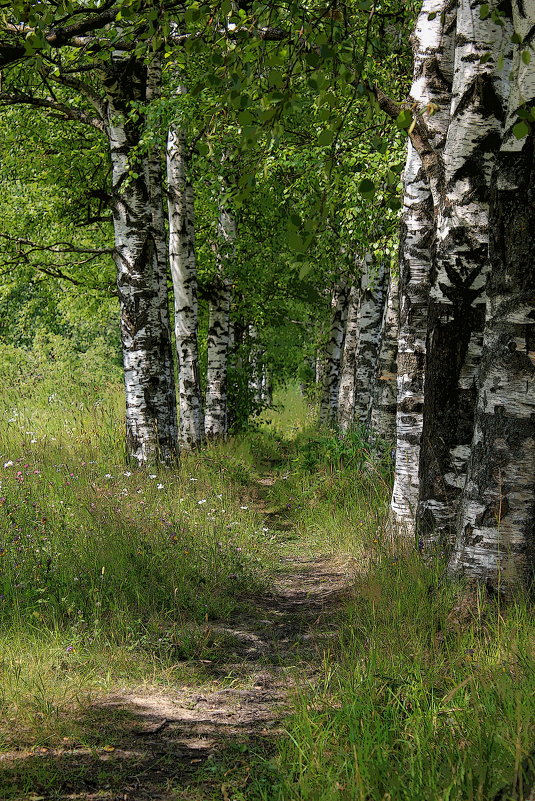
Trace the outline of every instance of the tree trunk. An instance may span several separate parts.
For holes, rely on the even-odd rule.
[[[521,58],[521,45],[516,50],[513,74],[517,82],[511,93],[507,127],[492,182],[490,221],[490,252],[491,272],[487,284],[488,302],[482,356],[478,376],[478,394],[470,461],[457,523],[457,537],[450,563],[450,570],[501,588],[532,579],[535,565],[535,238],[535,169],[533,128],[526,139],[516,140],[510,129],[516,121],[519,104],[532,103],[535,96],[535,65],[532,60],[527,66]],[[524,41],[535,25],[535,6],[513,3],[515,30]]]
[[[338,423],[342,431],[347,431],[354,421],[355,405],[355,391],[356,365],[359,337],[359,317],[361,294],[360,282],[351,286],[348,302],[348,308],[346,324],[346,332],[343,351],[338,401]]]
[[[174,123],[169,129],[167,141],[167,169],[169,225],[169,254],[174,293],[175,335],[178,360],[179,404],[179,437],[182,448],[191,449],[200,447],[204,439],[204,426],[200,378],[198,344],[198,315],[193,186],[187,176],[187,165],[185,133]]]
[[[230,313],[232,289],[232,282],[230,276],[229,262],[235,255],[236,224],[228,208],[221,207],[220,211],[216,252],[216,261],[217,273],[214,281],[209,307],[209,320],[207,346],[208,352],[205,425],[206,439],[214,440],[225,436],[227,432],[227,381],[230,332]]]
[[[146,169],[134,170],[138,177],[133,177],[129,155],[139,147],[143,132],[143,122],[138,118],[134,121],[129,113],[131,101],[146,100],[146,68],[132,57],[114,53],[112,66],[104,82],[107,95],[107,127],[110,144],[112,168],[112,197],[115,235],[115,258],[117,269],[117,283],[121,314],[121,328],[126,396],[126,454],[139,464],[156,461],[170,462],[177,458],[176,403],[172,367],[172,352],[167,299],[165,266],[158,257],[158,246]]]
[[[488,273],[488,226],[489,194],[493,163],[500,144],[509,84],[512,25],[506,17],[501,17],[502,25],[497,25],[490,14],[483,21],[471,0],[460,0],[457,15],[457,29],[450,125],[443,153],[444,181],[437,209],[437,233],[428,316],[423,438],[420,459],[420,498],[418,510],[418,530],[426,545],[438,544],[445,545],[451,536],[458,500],[464,484],[472,434],[476,395],[475,376],[480,358],[485,317],[485,289]]]
[[[328,425],[336,421],[338,404],[338,395],[340,383],[340,371],[348,303],[348,287],[346,281],[341,281],[334,287],[331,303],[331,320],[329,337],[325,352],[325,365],[323,375],[323,381],[320,405],[320,424]]]
[[[430,282],[431,256],[435,232],[434,208],[430,185],[423,168],[421,160],[413,146],[409,143],[404,178],[404,211],[401,230],[399,300],[400,306],[398,352],[396,461],[394,486],[391,507],[393,525],[402,536],[414,537],[419,488],[420,445],[422,436],[428,302]],[[455,4],[440,0],[424,0],[414,35],[414,74],[411,96],[420,111],[433,104],[434,114],[426,116],[426,123],[435,151],[440,154],[445,142],[449,119],[451,80],[453,76],[453,44],[455,29]]]
[[[355,390],[354,421],[363,426],[367,426],[369,419],[369,413],[377,363],[379,345],[385,302],[385,294],[387,275],[384,264],[380,263],[375,271],[370,257],[366,262],[361,281],[359,316],[359,338],[356,359]]]
[[[394,443],[396,435],[397,385],[397,358],[399,323],[398,283],[397,277],[391,275],[389,282],[381,329],[380,343],[371,397],[369,413],[369,427],[372,434],[387,442]]]

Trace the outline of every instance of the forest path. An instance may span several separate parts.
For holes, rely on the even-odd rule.
[[[107,741],[110,746],[97,748],[74,746],[0,756],[3,770],[11,771],[30,792],[18,797],[27,801],[97,801],[207,801],[211,799],[231,800],[248,785],[250,754],[256,750],[266,752],[280,730],[280,721],[288,711],[292,691],[315,680],[330,642],[338,633],[338,615],[352,585],[353,564],[325,556],[302,556],[297,553],[282,557],[270,591],[250,599],[249,612],[227,626],[211,626],[213,633],[228,636],[230,645],[224,661],[212,661],[201,664],[198,683],[165,690],[144,687],[136,691],[119,691],[95,702],[85,711],[81,726],[91,742],[91,732],[98,732],[100,742]],[[253,488],[253,502],[262,512],[270,529],[284,537],[292,526],[281,510],[269,510],[263,496],[275,479],[265,474]],[[47,775],[46,791],[39,777]],[[50,773],[56,776],[51,792]]]

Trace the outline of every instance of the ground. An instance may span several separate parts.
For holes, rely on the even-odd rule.
[[[247,614],[226,627],[212,626],[233,644],[224,661],[205,661],[202,666],[204,682],[167,691],[145,685],[136,690],[120,690],[94,701],[86,710],[81,725],[87,743],[94,731],[96,741],[109,744],[93,748],[71,741],[60,747],[1,753],[0,762],[11,799],[73,801],[119,801],[220,799],[230,801],[248,784],[248,754],[255,749],[269,755],[273,735],[279,733],[281,722],[289,710],[290,695],[314,680],[332,638],[337,636],[337,619],[344,599],[350,591],[355,563],[327,556],[311,557],[295,555],[280,558],[279,569],[268,592],[251,599]],[[261,490],[273,483],[270,475],[259,479],[257,500],[272,530],[284,530],[288,524],[277,512],[265,510]]]

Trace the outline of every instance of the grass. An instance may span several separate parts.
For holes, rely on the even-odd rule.
[[[80,693],[105,692],[119,682],[169,682],[192,674],[191,665],[222,653],[228,645],[223,635],[212,632],[211,621],[227,621],[247,607],[247,598],[264,586],[273,557],[273,545],[265,535],[262,516],[251,505],[252,457],[244,446],[242,456],[231,442],[183,458],[181,470],[126,469],[122,454],[121,387],[108,386],[92,399],[71,386],[50,396],[48,387],[37,386],[33,392],[7,393],[0,407],[0,674],[0,743],[7,747],[22,741],[49,742],[63,734],[55,723]]]
[[[356,571],[355,587],[341,620],[339,636],[327,644],[313,686],[301,686],[292,697],[293,710],[274,746],[256,742],[233,744],[195,774],[189,786],[170,789],[180,801],[227,799],[236,801],[484,801],[521,775],[521,764],[535,741],[535,648],[530,600],[519,595],[506,604],[446,579],[441,563],[425,564],[415,552],[394,547],[383,532],[392,472],[388,448],[372,448],[357,429],[343,441],[333,432],[315,430],[311,413],[295,390],[287,392],[283,409],[264,412],[257,428],[226,443],[184,458],[181,470],[127,470],[122,455],[122,391],[114,384],[76,388],[66,382],[37,381],[7,389],[0,400],[0,749],[48,748],[75,741],[90,749],[104,749],[117,722],[101,727],[87,724],[93,700],[120,687],[206,685],[212,680],[205,661],[224,662],[232,642],[213,624],[247,612],[250,598],[267,587],[281,555],[324,553],[351,561]],[[0,784],[0,796],[15,799],[41,785],[53,787],[60,765],[52,756],[38,765],[21,763]],[[279,480],[264,489],[260,505],[255,480],[269,471]],[[502,798],[528,799],[521,787],[516,794]],[[88,776],[88,789],[99,781]]]

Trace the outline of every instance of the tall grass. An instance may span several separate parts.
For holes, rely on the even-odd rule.
[[[531,753],[535,739],[535,638],[532,601],[521,593],[507,602],[448,579],[443,562],[426,563],[412,548],[394,543],[386,535],[384,524],[390,492],[391,468],[388,451],[381,456],[363,440],[357,430],[342,442],[336,434],[308,429],[299,434],[292,472],[271,491],[294,520],[298,533],[297,548],[350,556],[356,573],[353,596],[341,616],[339,639],[325,651],[319,679],[296,693],[294,712],[286,722],[286,735],[279,741],[277,757],[263,763],[247,797],[281,801],[488,801],[506,784],[517,787],[514,794],[505,798],[528,799],[529,789],[522,782],[521,762]]]
[[[76,692],[109,688],[116,681],[172,681],[186,664],[225,654],[228,635],[218,634],[212,621],[225,621],[247,609],[247,598],[263,587],[272,559],[273,544],[263,530],[263,519],[251,504],[252,456],[247,447],[234,447],[232,440],[198,454],[185,455],[179,469],[128,469],[124,461],[122,387],[116,383],[102,384],[93,395],[87,385],[56,381],[54,392],[47,374],[38,380],[17,383],[0,397],[0,664],[0,707],[7,725],[0,724],[0,741],[14,742],[13,719],[20,731],[38,719],[54,724],[54,715],[44,714],[48,708],[67,707]],[[38,699],[43,713],[33,716],[31,699]],[[46,726],[34,729],[34,736],[53,736]]]

